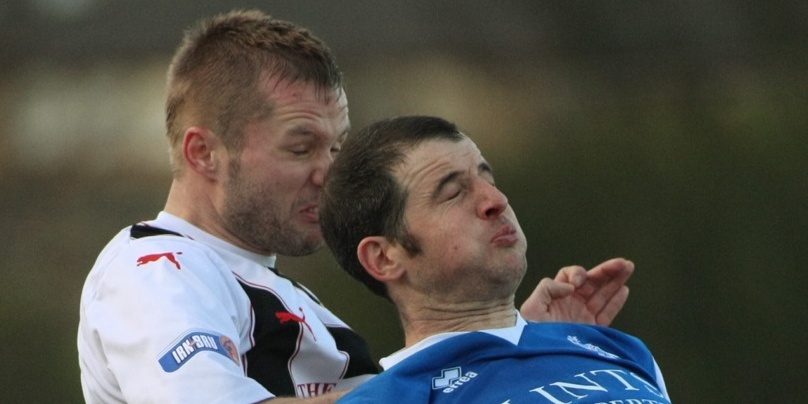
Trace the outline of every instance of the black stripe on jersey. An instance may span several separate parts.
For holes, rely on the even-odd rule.
[[[182,236],[181,234],[168,230],[156,227],[154,227],[142,224],[133,224],[130,230],[130,237],[136,239],[152,236],[163,235],[169,235]]]
[[[295,396],[296,392],[288,367],[290,358],[296,353],[299,334],[304,332],[302,323],[295,321],[280,322],[275,313],[290,311],[275,294],[267,290],[250,286],[239,280],[243,289],[250,299],[255,316],[254,339],[254,346],[246,353],[247,375],[258,382],[276,396]],[[347,328],[328,328],[337,343],[338,349],[347,353],[349,358],[348,370],[345,377],[349,377],[378,372],[365,342],[358,334]]]
[[[365,340],[358,334],[349,328],[341,327],[326,327],[335,340],[338,350],[348,353],[350,359],[347,371],[344,378],[348,378],[362,375],[379,373],[379,369],[371,358],[369,348]]]
[[[276,396],[295,396],[294,386],[288,368],[288,361],[296,350],[298,336],[302,330],[303,325],[297,322],[291,321],[281,324],[274,314],[279,311],[288,311],[279,299],[271,292],[250,286],[239,280],[240,284],[251,302],[255,318],[255,325],[253,334],[254,346],[246,353],[247,363],[247,375],[258,382]]]

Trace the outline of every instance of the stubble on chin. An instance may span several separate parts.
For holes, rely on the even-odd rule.
[[[223,219],[230,232],[250,247],[249,249],[264,254],[277,254],[296,257],[310,255],[323,247],[324,243],[318,222],[310,223],[295,215],[294,210],[284,209],[283,199],[273,198],[278,192],[249,182],[241,174],[241,166],[236,162],[231,162],[223,215]]]
[[[321,248],[324,243],[318,226],[313,228],[305,224],[297,223],[291,218],[281,219],[276,207],[266,204],[261,208],[245,204],[240,207],[247,209],[239,209],[232,207],[227,211],[226,220],[234,233],[240,238],[257,250],[265,254],[277,254],[296,257],[312,254]]]
[[[298,257],[313,254],[324,246],[324,241],[318,224],[311,226],[308,223],[301,226],[295,226],[289,223],[285,228],[289,230],[286,235],[282,240],[276,240],[278,246],[277,253],[285,256]]]

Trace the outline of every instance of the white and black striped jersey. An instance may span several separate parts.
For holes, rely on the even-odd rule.
[[[246,251],[211,235],[175,216],[162,211],[155,220],[128,227],[115,236],[100,254],[86,281],[81,298],[78,346],[83,394],[88,403],[141,402],[254,402],[274,396],[310,397],[334,390],[353,386],[369,378],[378,371],[363,339],[322,305],[309,290],[274,271],[275,258]]]

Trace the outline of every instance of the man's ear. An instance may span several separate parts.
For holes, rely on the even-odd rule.
[[[200,126],[193,126],[186,129],[183,139],[183,153],[187,166],[192,170],[199,173],[212,180],[215,179],[220,168],[221,162],[217,159],[222,152],[220,140],[208,129]]]
[[[357,248],[357,257],[367,273],[377,280],[384,283],[401,277],[403,273],[403,268],[398,258],[397,250],[401,247],[396,244],[389,241],[386,237],[380,236],[370,236],[361,240]]]

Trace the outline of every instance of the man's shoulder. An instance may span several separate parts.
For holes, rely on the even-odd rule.
[[[585,343],[579,342],[583,340],[600,341],[600,342],[607,341],[611,344],[624,345],[642,345],[642,342],[636,337],[614,328],[598,325],[567,322],[543,322],[539,323],[529,322],[525,328],[523,340],[527,342],[534,341],[539,341],[546,346],[547,342],[553,342],[552,346],[558,344],[565,346],[588,347]]]
[[[443,361],[486,361],[492,358],[514,355],[538,355],[571,353],[589,355],[611,359],[642,356],[647,352],[647,348],[638,338],[612,328],[578,323],[550,322],[535,323],[528,322],[516,344],[501,337],[484,332],[469,332],[450,337],[415,353],[391,368],[406,372],[421,368],[428,368],[433,364]]]
[[[139,225],[134,225],[123,229],[111,239],[99,255],[96,266],[107,266],[113,263],[117,266],[141,266],[158,259],[162,257],[168,259],[177,254],[201,254],[206,255],[212,253],[211,249],[203,244],[187,237],[174,233],[164,232],[145,235],[141,234],[136,230]]]
[[[122,229],[112,238],[100,253],[88,276],[88,283],[100,283],[114,273],[114,278],[124,283],[149,278],[141,275],[163,268],[170,274],[172,269],[178,271],[177,275],[191,272],[202,277],[228,272],[226,263],[214,249],[203,243],[170,230],[144,226],[136,224]]]

